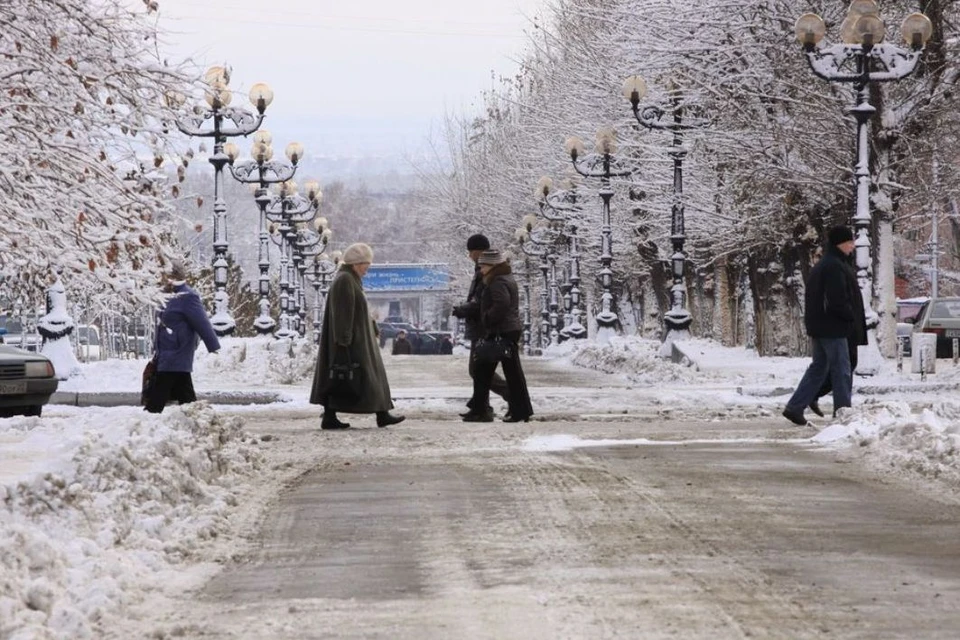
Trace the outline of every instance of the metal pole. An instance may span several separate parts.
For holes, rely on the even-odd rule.
[[[523,339],[524,351],[525,355],[530,355],[531,351],[531,332],[532,324],[531,309],[530,286],[530,269],[529,258],[524,256],[524,283],[523,287],[524,295]]]
[[[613,277],[612,266],[612,234],[610,204],[614,192],[610,184],[609,171],[609,155],[605,155],[604,163],[607,175],[601,178],[601,185],[599,193],[602,200],[601,219],[601,253],[599,258],[601,266],[599,273],[601,280],[602,291],[601,296],[601,311],[595,316],[599,329],[615,329],[617,317],[613,310],[614,297],[612,291],[612,281]]]
[[[863,299],[868,330],[875,329],[879,322],[879,317],[872,307],[873,273],[871,254],[871,244],[869,235],[871,222],[869,195],[870,180],[869,159],[868,123],[877,110],[869,102],[869,50],[860,53],[857,58],[859,77],[854,85],[857,93],[857,103],[850,111],[857,121],[857,162],[855,167],[856,187],[856,212],[854,218],[857,276]]]
[[[935,188],[934,192],[935,196],[931,204],[932,227],[931,238],[931,253],[932,257],[931,272],[931,297],[935,299],[938,298],[939,265],[939,244],[938,240],[939,236],[938,229],[939,224],[938,219],[939,195],[939,163],[935,154],[933,162],[933,167]]]
[[[223,168],[229,161],[224,152],[226,137],[222,135],[221,128],[223,117],[218,111],[213,117],[215,134],[214,139],[214,153],[209,159],[215,170],[213,214],[214,212],[214,238],[213,242],[214,254],[213,262],[214,288],[214,312],[211,318],[211,323],[217,335],[224,336],[232,334],[237,326],[229,311],[229,296],[227,289],[229,262],[228,257],[227,208],[223,195]]]
[[[259,273],[258,287],[259,299],[258,305],[260,313],[254,323],[255,330],[261,335],[270,334],[277,324],[270,314],[270,301],[269,297],[270,283],[269,269],[270,265],[269,254],[269,246],[270,240],[267,225],[266,208],[270,200],[268,190],[261,183],[256,192],[255,198],[260,212],[259,229],[258,263]],[[263,171],[261,167],[261,179]]]
[[[549,274],[550,283],[549,294],[549,309],[548,313],[550,329],[549,335],[550,339],[550,345],[555,345],[559,344],[559,329],[558,324],[559,318],[558,311],[559,307],[558,294],[558,288],[556,266],[557,256],[552,252],[548,257],[550,271]]]
[[[682,128],[682,111],[678,103],[678,98],[674,97],[672,130],[673,140],[670,155],[673,160],[674,169],[672,214],[671,219],[671,231],[673,284],[671,288],[671,309],[663,316],[667,328],[664,344],[672,344],[675,340],[688,335],[688,330],[692,322],[692,316],[687,308],[685,269],[686,256],[684,252],[685,238],[685,225],[682,176],[683,162],[686,152],[683,147]]]

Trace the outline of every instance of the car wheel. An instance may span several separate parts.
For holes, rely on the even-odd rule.
[[[29,417],[40,417],[42,412],[42,405],[35,405],[24,408],[23,415]]]

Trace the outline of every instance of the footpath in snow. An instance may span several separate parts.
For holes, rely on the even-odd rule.
[[[181,408],[172,406],[160,416],[147,414],[134,406],[111,408],[48,407],[44,418],[0,418],[0,638],[15,640],[38,638],[95,638],[98,620],[155,590],[185,588],[178,568],[201,558],[204,545],[229,529],[229,515],[246,491],[264,471],[258,438],[244,431],[243,419],[204,402]],[[658,357],[658,342],[618,337],[605,345],[568,343],[546,354],[547,364],[557,371],[592,369],[610,374],[619,384],[604,390],[564,387],[566,391],[540,401],[537,411],[550,426],[549,412],[622,411],[655,403],[707,419],[718,406],[752,406],[752,416],[778,421],[780,408],[809,361],[803,358],[759,358],[751,350],[727,348],[699,339],[685,344],[694,366],[674,364]],[[960,384],[960,370],[946,360],[923,385],[916,374],[898,373],[891,362],[873,379],[856,379],[854,408],[810,431],[808,443],[855,455],[880,468],[936,479],[955,489],[960,486],[960,400],[939,391],[946,384]],[[219,355],[199,354],[195,375],[198,389],[226,392],[272,390],[294,403],[304,403],[316,353],[312,344],[285,345],[262,339],[231,339]],[[127,360],[82,365],[78,375],[62,384],[65,392],[137,391],[144,361]],[[554,436],[525,444],[531,451],[594,445],[570,435],[570,421],[560,421]],[[463,398],[450,400],[448,385],[427,382],[436,409],[452,414]],[[864,387],[886,390],[881,393],[862,393]],[[413,357],[406,366],[430,362]],[[463,354],[453,356],[466,369]]]

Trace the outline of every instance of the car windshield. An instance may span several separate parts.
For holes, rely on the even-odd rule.
[[[944,299],[935,302],[930,316],[937,318],[947,318],[956,319],[960,318],[960,299]]]

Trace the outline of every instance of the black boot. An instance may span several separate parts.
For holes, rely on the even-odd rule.
[[[405,416],[395,416],[386,411],[382,411],[376,413],[377,422],[377,426],[381,428],[401,423],[405,420]]]
[[[321,425],[321,429],[328,430],[340,430],[350,428],[350,424],[339,421],[336,415],[336,412],[331,410],[326,410],[322,418]]]
[[[811,411],[815,414],[820,417],[824,417],[824,414],[818,403],[818,399],[814,399],[808,406]]]

